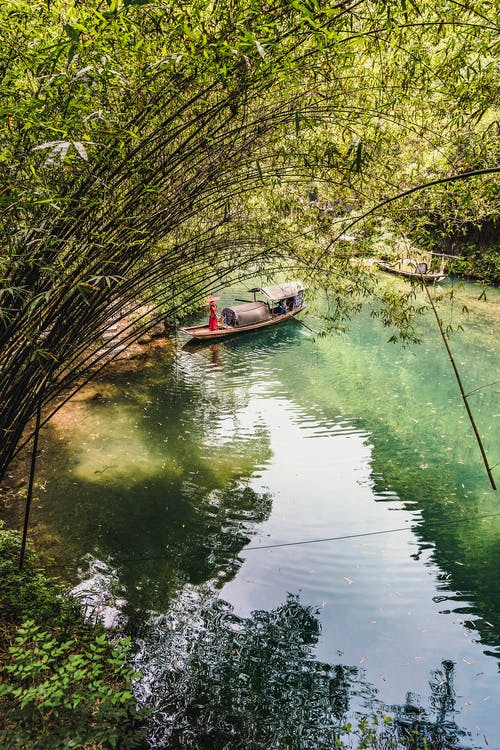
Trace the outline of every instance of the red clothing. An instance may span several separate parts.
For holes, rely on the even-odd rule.
[[[210,330],[218,330],[219,325],[218,327],[217,308],[215,304],[216,303],[211,303],[210,306],[209,329]]]

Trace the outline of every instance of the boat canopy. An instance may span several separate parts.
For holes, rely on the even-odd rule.
[[[222,311],[222,317],[226,326],[236,327],[249,325],[266,321],[271,319],[271,313],[268,304],[262,301],[255,301],[233,306],[225,307]]]
[[[294,281],[266,287],[258,287],[248,290],[253,293],[261,292],[272,301],[278,301],[297,296],[299,292],[303,291],[305,288],[301,281]]]

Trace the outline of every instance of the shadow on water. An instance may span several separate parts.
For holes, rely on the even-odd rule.
[[[201,366],[184,353],[167,353],[159,365],[96,381],[91,396],[73,400],[65,409],[63,419],[47,430],[38,497],[32,512],[32,533],[51,571],[77,560],[84,591],[103,574],[113,570],[113,596],[127,602],[127,613],[136,620],[144,610],[164,611],[170,598],[184,583],[197,584],[212,580],[218,588],[235,575],[241,563],[238,554],[254,535],[254,526],[265,521],[271,512],[272,498],[269,492],[254,490],[247,480],[272,460],[266,424],[258,420],[242,428],[234,416],[247,402],[249,358],[255,367],[276,349],[300,342],[300,331],[292,324],[255,337],[250,334],[221,344],[222,364],[212,346],[193,347],[192,351],[202,357]],[[206,358],[214,365],[212,380],[207,379]],[[263,378],[271,377],[272,370],[264,366]],[[48,497],[44,497],[46,483],[49,487]],[[221,376],[218,366],[227,367]]]
[[[118,594],[127,601],[130,612],[165,609],[171,596],[183,583],[198,584],[212,579],[217,587],[233,576],[241,563],[237,554],[253,536],[253,526],[266,520],[273,504],[270,494],[249,488],[247,478],[270,460],[269,437],[263,424],[253,424],[244,432],[230,425],[221,448],[221,413],[229,422],[236,407],[245,397],[240,393],[233,404],[234,394],[216,389],[207,397],[204,384],[192,375],[189,384],[176,361],[166,362],[162,373],[128,373],[126,382],[114,383],[110,391],[105,381],[100,383],[98,397],[84,403],[82,409],[62,427],[63,437],[45,456],[45,479],[57,493],[57,503],[44,502],[43,493],[33,515],[33,531],[47,555],[53,545],[55,561],[79,560],[81,578],[87,578],[96,560],[115,572],[120,584]]]
[[[315,658],[314,650],[320,635],[318,611],[302,604],[297,596],[289,595],[284,603],[270,611],[256,611],[248,618],[237,617],[230,606],[206,588],[186,590],[165,615],[157,618],[146,628],[140,641],[135,664],[144,676],[136,685],[136,694],[140,704],[151,712],[148,721],[149,740],[153,748],[202,748],[208,750],[310,750],[329,750],[343,739],[348,747],[359,730],[350,731],[347,724],[351,720],[356,727],[355,711],[381,716],[389,709],[394,716],[393,724],[369,725],[365,736],[372,732],[379,737],[379,748],[424,748],[424,739],[433,750],[452,750],[463,747],[464,734],[454,722],[455,699],[453,687],[454,664],[445,661],[432,675],[429,684],[431,709],[425,710],[411,694],[402,705],[387,707],[377,701],[377,690],[367,683],[361,669],[343,664],[324,664]]]
[[[97,393],[88,401],[73,404],[74,413],[62,427],[62,438],[53,443],[45,460],[45,478],[57,493],[57,503],[40,504],[33,512],[33,531],[45,553],[53,547],[54,561],[78,560],[82,597],[91,587],[102,588],[105,600],[121,600],[131,621],[140,621],[144,610],[163,611],[180,586],[211,581],[218,588],[235,575],[242,562],[238,554],[252,538],[255,526],[268,518],[273,504],[270,492],[258,492],[248,485],[248,479],[272,459],[266,425],[257,421],[244,428],[238,425],[233,414],[245,404],[249,353],[254,361],[262,354],[300,342],[295,327],[287,326],[258,337],[258,350],[247,337],[237,337],[221,346],[223,366],[231,356],[223,381],[231,381],[231,387],[223,387],[212,345],[193,346],[192,352],[215,366],[213,382],[207,381],[205,363],[195,368],[186,356],[166,358],[161,368],[129,373],[124,378],[97,382]]]
[[[138,492],[133,486],[129,493],[108,491],[106,505],[101,504],[97,512],[93,504],[91,491],[82,486],[77,513],[87,515],[89,523],[79,521],[79,531],[75,546],[85,537],[92,540],[91,554],[84,554],[82,550],[90,548],[88,542],[83,546],[79,555],[76,549],[72,551],[80,561],[80,577],[88,579],[95,561],[99,560],[112,570],[116,581],[115,594],[127,601],[127,613],[131,619],[140,619],[142,610],[160,611],[167,607],[170,599],[180,587],[187,583],[195,585],[212,579],[218,588],[234,576],[241,564],[238,554],[252,537],[252,526],[268,518],[272,502],[269,495],[256,493],[246,486],[236,486],[211,493],[209,499],[197,496],[197,488],[191,484],[189,488],[180,485],[166,487],[159,482],[148,484],[148,502],[142,502]],[[77,517],[68,513],[59,527],[63,534],[71,532],[71,526]],[[176,494],[177,500],[173,507],[162,503],[166,493]]]

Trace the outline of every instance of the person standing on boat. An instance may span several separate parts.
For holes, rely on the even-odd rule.
[[[214,299],[209,299],[209,308],[210,312],[209,319],[209,330],[213,331],[214,330],[218,330],[219,326],[218,323],[217,312],[217,308],[216,303]]]

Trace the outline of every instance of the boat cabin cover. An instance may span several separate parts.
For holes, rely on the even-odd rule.
[[[243,326],[266,321],[271,319],[271,313],[267,302],[257,301],[226,307],[222,311],[222,318],[226,326]]]
[[[289,298],[296,297],[299,293],[304,291],[305,288],[301,281],[295,281],[266,287],[258,287],[250,289],[249,291],[255,294],[259,292],[265,295],[272,301],[280,301]]]
[[[277,314],[282,314],[302,306],[304,285],[300,282],[296,281],[265,287],[257,287],[247,290],[254,294],[254,301],[226,307],[222,311],[222,318],[225,326],[236,327],[241,327],[271,320],[277,311],[270,306],[269,302],[256,300],[256,295],[260,293],[267,297],[271,303],[280,302],[285,303]]]

